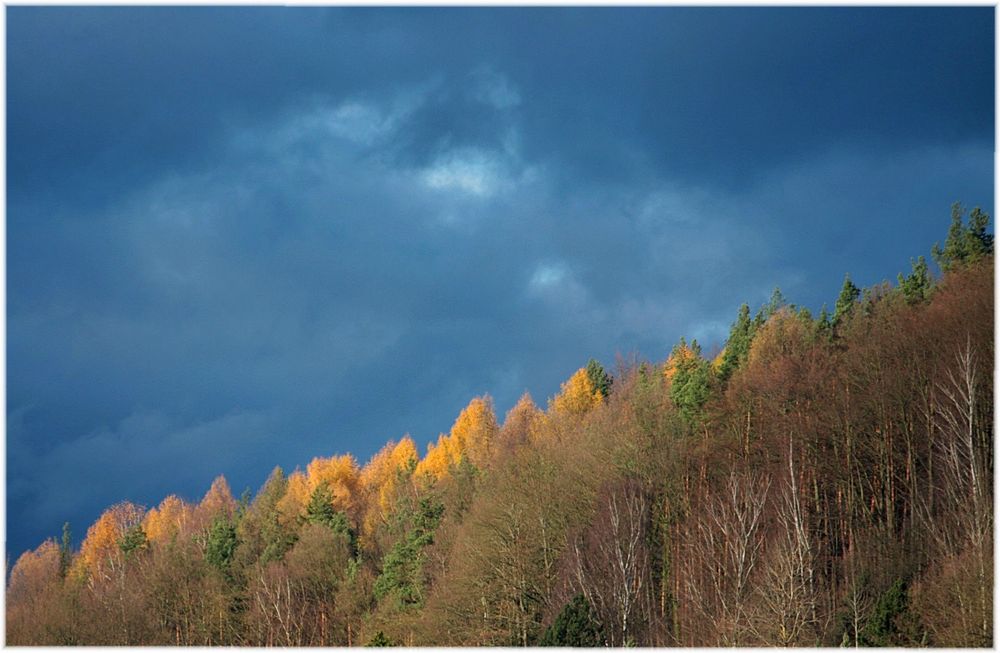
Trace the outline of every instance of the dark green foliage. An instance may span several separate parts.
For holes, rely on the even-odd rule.
[[[927,264],[924,257],[920,256],[916,262],[911,261],[912,273],[905,277],[900,273],[898,277],[899,288],[908,304],[916,304],[922,302],[928,298],[931,287],[931,280]]]
[[[590,359],[586,367],[586,373],[592,385],[596,391],[600,392],[603,397],[608,397],[613,380],[606,372],[602,365],[594,359]]]
[[[258,561],[264,564],[281,559],[296,541],[296,533],[279,521],[279,513],[277,505],[287,490],[287,479],[280,467],[276,467],[258,493],[255,499],[239,522],[238,528],[239,550],[237,554],[240,567],[248,568]]]
[[[434,542],[433,536],[444,510],[444,505],[428,496],[420,500],[419,506],[412,516],[412,527],[392,548],[384,557],[382,573],[376,580],[374,587],[374,596],[379,600],[389,597],[395,601],[397,607],[417,606],[423,604],[424,596],[423,564],[425,557],[423,549]]]
[[[584,647],[594,647],[603,645],[604,641],[601,631],[601,627],[589,603],[582,594],[577,594],[564,608],[545,632],[539,642],[539,646]]]
[[[854,306],[861,294],[860,290],[851,280],[848,273],[845,278],[841,291],[836,301],[834,313],[832,319],[832,325],[835,327],[841,324],[842,321],[853,312]]]
[[[832,336],[832,330],[833,328],[831,318],[827,308],[826,304],[823,304],[820,314],[814,325],[816,336],[821,339],[829,340]]]
[[[788,304],[788,302],[779,288],[775,287],[767,304],[763,308],[765,320],[776,313],[782,308]]]
[[[59,573],[61,578],[65,578],[72,560],[71,535],[70,526],[69,522],[65,522],[63,526],[62,535],[59,551],[60,555],[60,560]]]
[[[327,525],[332,527],[337,520],[338,511],[336,511],[332,504],[333,496],[325,482],[321,482],[313,492],[306,508],[305,519],[308,523]]]
[[[213,522],[206,537],[205,552],[205,560],[214,567],[224,572],[228,571],[234,556],[238,542],[236,527],[229,518],[224,515],[218,515]]]
[[[135,524],[127,529],[118,542],[119,548],[127,555],[147,547],[148,543],[147,537],[140,524]]]
[[[951,223],[943,249],[937,242],[932,249],[932,256],[943,272],[947,271],[957,266],[979,260],[993,254],[994,236],[986,232],[990,216],[977,207],[970,214],[968,227],[963,227],[964,208],[957,201],[952,207]]]
[[[746,362],[752,340],[756,330],[755,326],[750,318],[749,306],[744,303],[740,308],[736,321],[732,325],[723,356],[718,375],[720,380],[724,383],[729,379],[736,370]]]
[[[378,630],[365,646],[368,647],[389,647],[398,646],[398,644],[394,642],[388,637],[384,633],[382,630]]]
[[[906,612],[908,605],[907,583],[901,579],[897,579],[878,599],[870,617],[860,634],[860,643],[864,646],[874,646],[881,647],[906,645],[899,626],[899,618]]]
[[[682,354],[686,346],[685,342],[682,337],[680,343],[673,349],[672,356],[676,363],[676,369],[671,381],[669,395],[682,417],[689,423],[693,423],[701,417],[702,409],[710,394],[712,373],[710,363],[701,357],[701,349],[696,340],[692,341],[690,348],[694,354],[693,358]]]
[[[305,522],[327,526],[335,533],[344,536],[349,543],[351,554],[355,555],[357,546],[356,534],[350,526],[349,520],[344,512],[336,510],[332,504],[333,496],[325,482],[321,482],[314,491],[306,508]]]

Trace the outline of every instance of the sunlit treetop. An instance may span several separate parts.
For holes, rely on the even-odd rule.
[[[184,531],[185,526],[191,517],[192,508],[182,500],[175,495],[169,495],[156,507],[149,510],[142,522],[142,526],[149,541],[155,543],[166,543]]]
[[[595,387],[586,368],[580,368],[565,382],[561,386],[560,393],[551,399],[549,403],[549,412],[556,415],[582,415],[603,403],[604,397],[599,389]]]

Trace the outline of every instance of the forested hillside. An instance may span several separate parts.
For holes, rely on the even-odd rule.
[[[124,502],[111,507],[88,529],[77,550],[69,531],[20,556],[7,578],[7,644],[350,645],[916,646],[987,647],[993,644],[993,237],[986,232],[988,216],[976,209],[967,218],[956,205],[946,239],[931,252],[942,274],[934,276],[922,256],[898,282],[860,290],[847,277],[832,309],[815,316],[776,295],[758,311],[740,306],[724,349],[714,357],[682,338],[662,362],[622,360],[612,372],[593,361],[570,376],[558,394],[541,407],[527,394],[500,420],[488,395],[475,398],[422,457],[409,436],[388,444],[364,466],[349,455],[313,459],[303,470],[274,470],[255,496],[234,497],[221,476],[195,504],[171,495],[152,509]]]

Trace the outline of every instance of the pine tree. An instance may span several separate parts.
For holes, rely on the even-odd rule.
[[[601,628],[590,604],[582,594],[578,594],[567,604],[545,632],[539,642],[539,646],[582,647],[593,647],[600,646],[604,643],[601,633]]]
[[[124,533],[118,542],[119,547],[124,554],[128,555],[137,550],[140,550],[146,547],[148,543],[146,535],[140,524],[135,524],[128,528]]]
[[[911,260],[912,273],[904,277],[901,272],[898,276],[899,287],[907,303],[912,305],[922,302],[928,297],[931,287],[931,281],[927,264],[924,257],[920,256],[915,263]]]
[[[951,224],[943,248],[936,242],[932,249],[932,256],[942,271],[948,271],[959,265],[974,262],[993,253],[994,237],[986,232],[990,216],[975,206],[970,215],[968,228],[963,227],[964,210],[959,202],[952,204]]]
[[[602,365],[594,359],[590,359],[586,367],[586,372],[591,384],[595,391],[600,393],[605,398],[609,395],[611,386],[613,382],[612,378],[608,375]]]
[[[72,557],[70,522],[65,522],[62,531],[62,536],[59,551],[60,560],[59,561],[59,573],[61,578],[65,578],[69,569]]]
[[[389,647],[398,646],[398,644],[392,641],[382,630],[378,630],[365,646],[368,647]]]
[[[344,537],[348,542],[352,557],[356,553],[356,534],[350,526],[349,520],[343,511],[337,511],[332,505],[333,497],[326,483],[321,482],[313,492],[304,517],[306,522],[325,526],[329,528],[335,533]]]
[[[683,418],[689,423],[693,423],[700,417],[702,408],[708,398],[710,391],[712,374],[710,362],[701,358],[701,347],[694,339],[688,347],[683,337],[672,351],[665,368],[665,374],[670,382],[669,396]]]
[[[851,280],[849,274],[845,276],[843,285],[835,305],[834,313],[832,319],[832,325],[835,327],[839,326],[846,317],[852,313],[855,304],[861,294],[860,290]]]
[[[755,328],[750,318],[749,306],[744,303],[740,307],[736,321],[732,325],[719,370],[719,378],[724,384],[735,371],[746,362]]]
[[[236,527],[226,515],[220,514],[214,519],[207,536],[205,547],[205,560],[211,565],[224,572],[228,572],[229,568],[234,556],[238,542]]]

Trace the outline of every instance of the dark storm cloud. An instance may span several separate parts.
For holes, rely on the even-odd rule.
[[[473,395],[490,392],[502,414],[526,388],[542,403],[591,355],[611,366],[618,351],[661,360],[681,334],[719,346],[741,301],[760,305],[778,284],[792,300],[816,309],[835,297],[845,271],[866,285],[894,275],[944,234],[950,202],[958,198],[992,209],[993,26],[990,9],[643,10],[11,8],[8,12],[8,542],[15,555],[71,520],[80,536],[102,507],[124,498],[150,504],[172,491],[194,499],[222,472],[236,489],[258,486],[275,463],[289,468],[334,452],[353,452],[363,461],[388,440],[409,431],[422,444],[444,430]]]

